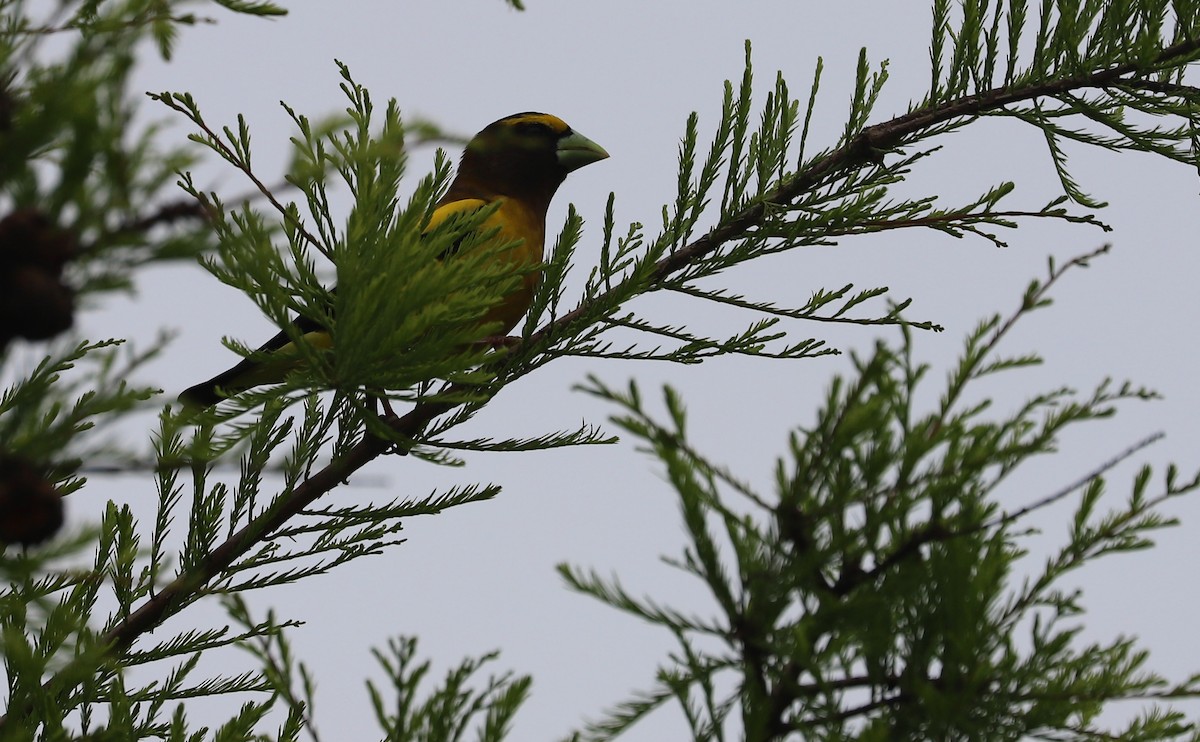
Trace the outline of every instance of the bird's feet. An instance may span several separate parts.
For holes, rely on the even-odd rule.
[[[521,337],[502,335],[496,335],[483,338],[476,343],[494,349],[504,348],[507,349],[516,347],[521,341]]]

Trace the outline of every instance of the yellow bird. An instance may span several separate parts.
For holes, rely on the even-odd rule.
[[[497,253],[496,258],[525,275],[518,289],[505,296],[484,317],[482,323],[495,323],[503,334],[511,330],[528,310],[542,273],[537,268],[543,261],[546,213],[555,192],[570,172],[610,156],[603,148],[572,129],[560,118],[545,113],[525,112],[507,116],[487,126],[467,143],[454,181],[433,212],[423,231],[430,231],[455,214],[470,211],[499,202],[494,212],[477,228],[482,232],[497,230],[489,245],[519,241],[513,248]],[[281,332],[259,348],[259,353],[276,353],[281,362],[246,359],[219,375],[185,390],[179,397],[185,409],[202,410],[251,387],[281,382],[294,363],[297,352],[287,332]],[[317,347],[331,347],[330,329],[307,317],[297,317],[294,324],[306,341]]]

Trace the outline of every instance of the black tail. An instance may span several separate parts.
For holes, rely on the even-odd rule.
[[[224,372],[210,379],[190,387],[182,392],[178,398],[186,410],[198,412],[213,406],[225,399],[252,386],[243,377],[248,370],[259,365],[244,358],[241,362]]]
[[[178,397],[184,408],[199,411],[206,409],[216,404],[225,397],[218,394],[216,386],[210,380],[185,389]]]

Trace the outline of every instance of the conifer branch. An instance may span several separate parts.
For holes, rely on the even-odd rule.
[[[733,240],[743,237],[766,219],[773,204],[787,204],[838,175],[878,161],[883,153],[900,148],[917,133],[963,118],[974,118],[1015,104],[1079,90],[1140,84],[1123,78],[1140,70],[1181,64],[1200,52],[1200,41],[1183,41],[1164,50],[1148,65],[1128,63],[1094,73],[1016,88],[996,88],[911,112],[880,124],[865,127],[846,143],[814,162],[811,166],[764,195],[704,235],[655,262],[643,290],[662,289],[675,274]],[[101,635],[102,642],[112,650],[123,651],[201,594],[205,586],[242,556],[280,529],[285,523],[375,459],[393,448],[403,454],[419,441],[422,431],[431,420],[466,402],[421,401],[403,416],[382,420],[395,438],[389,440],[370,434],[279,499],[274,505],[212,550],[195,568],[182,574]],[[615,286],[535,330],[522,345],[530,352],[577,330],[576,323],[602,306],[615,308],[617,299],[626,292]],[[320,244],[247,168],[242,168],[269,201],[314,247]],[[69,667],[46,683],[45,691],[62,694],[81,681],[79,670]],[[198,121],[212,146],[225,149],[236,166],[237,157],[204,122]],[[524,355],[519,346],[495,364],[500,368],[499,378],[515,363]],[[190,116],[186,103],[168,95],[154,97]],[[464,385],[450,386],[446,394],[479,392]]]
[[[322,496],[341,484],[368,463],[395,446],[394,442],[369,435],[347,451],[345,455],[311,475],[291,493],[212,550],[196,569],[175,579],[126,618],[104,633],[103,640],[111,646],[122,649],[132,644],[137,637],[159,625],[189,600],[190,596],[248,552],[251,548],[276,532],[279,528]],[[390,428],[399,438],[414,439],[430,420],[449,409],[449,405],[441,403],[421,403],[401,417],[386,421]]]
[[[325,251],[324,243],[311,234],[293,211],[280,203],[274,193],[254,172],[250,166],[248,151],[248,134],[245,130],[244,120],[239,116],[239,147],[231,148],[203,119],[190,96],[166,93],[158,94],[150,93],[149,97],[186,116],[205,133],[201,141],[206,144],[237,168],[252,182],[257,190],[272,206],[279,214],[281,218],[287,222],[313,247]],[[225,134],[231,141],[235,139],[233,132],[226,127]]]
[[[1083,89],[1103,88],[1126,84],[1121,78],[1139,71],[1144,66],[1130,62],[1086,75],[1040,83],[1024,87],[999,87],[977,94],[964,96],[932,108],[916,110],[883,123],[866,127],[851,140],[787,182],[765,195],[733,217],[683,248],[661,259],[654,268],[651,285],[657,284],[699,258],[744,235],[764,219],[771,204],[786,204],[838,174],[879,160],[883,153],[897,149],[909,138],[922,131],[962,118],[974,118],[1014,104]],[[1183,63],[1200,52],[1200,39],[1178,43],[1162,51],[1149,66],[1156,67]],[[560,320],[566,325],[576,313],[583,313],[578,309]],[[1192,87],[1193,95],[1200,92]]]
[[[123,652],[144,634],[152,631],[201,594],[210,581],[318,499],[342,483],[368,463],[395,446],[394,442],[368,435],[339,458],[313,474],[286,496],[212,550],[195,568],[180,575],[101,635],[100,641],[111,652]],[[403,416],[386,421],[390,429],[401,439],[414,439],[429,421],[451,408],[446,403],[421,403]],[[69,666],[42,686],[47,693],[65,694],[82,680],[81,672],[91,670]],[[0,719],[0,736],[8,721],[11,710]]]

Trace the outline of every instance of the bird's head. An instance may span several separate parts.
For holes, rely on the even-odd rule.
[[[547,203],[569,172],[610,156],[603,148],[570,128],[562,119],[552,115],[534,112],[525,112],[508,116],[490,124],[472,138],[466,146],[455,183],[478,192],[467,194],[474,197],[500,195],[526,198]]]

